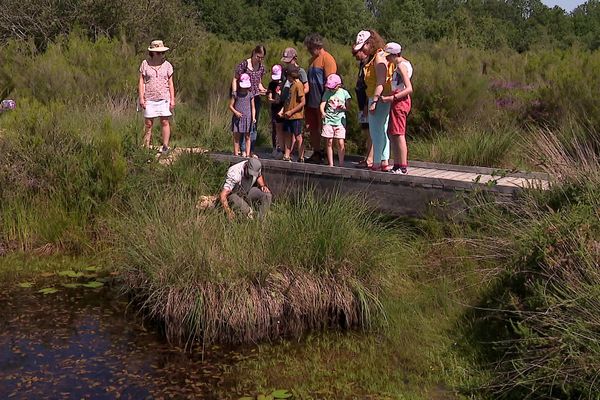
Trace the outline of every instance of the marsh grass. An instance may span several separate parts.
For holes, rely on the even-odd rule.
[[[531,151],[532,161],[541,165],[557,179],[551,190],[544,192],[528,192],[514,203],[482,208],[476,219],[491,237],[506,237],[505,232],[511,232],[511,237],[503,241],[503,254],[493,256],[501,268],[483,301],[466,319],[472,321],[465,333],[474,339],[470,343],[479,355],[481,364],[492,365],[485,388],[490,397],[511,399],[524,398],[542,398],[565,399],[570,398],[597,399],[600,351],[598,287],[600,283],[598,268],[600,261],[598,242],[600,235],[600,219],[599,206],[600,180],[597,148],[577,141],[562,144],[563,137],[542,129],[535,134],[535,151]],[[485,248],[478,248],[479,253],[491,255]]]
[[[238,221],[230,224],[218,211],[198,214],[194,207],[197,198],[177,192],[159,191],[150,197],[131,199],[132,209],[127,214],[119,215],[114,222],[115,263],[124,274],[128,286],[151,316],[164,321],[169,337],[175,341],[196,337],[208,342],[250,342],[290,335],[296,336],[308,330],[332,327],[353,328],[367,328],[382,316],[381,293],[385,285],[386,271],[393,259],[398,243],[391,240],[385,251],[377,244],[387,237],[385,228],[376,224],[361,201],[334,196],[325,202],[310,193],[292,201],[280,199],[265,221]]]

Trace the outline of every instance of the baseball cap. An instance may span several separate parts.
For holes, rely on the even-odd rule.
[[[401,53],[402,49],[401,45],[395,42],[390,42],[386,44],[384,48],[384,52],[388,55],[397,55]]]
[[[252,158],[248,160],[246,165],[248,174],[251,176],[255,177],[259,177],[261,174],[262,165],[260,161],[256,158]]]
[[[295,48],[289,47],[283,51],[281,61],[287,63],[291,62],[296,56],[297,58],[297,52]]]
[[[362,29],[357,35],[354,47],[353,47],[355,51],[357,51],[361,49],[364,45],[367,40],[371,37],[371,33],[369,31],[363,30]]]
[[[245,73],[241,75],[239,79],[239,87],[242,88],[250,88],[251,86],[251,80],[249,75]]]
[[[277,80],[281,79],[282,73],[282,66],[278,64],[276,64],[272,66],[271,73],[271,77],[273,80]]]
[[[330,74],[327,78],[325,85],[325,87],[329,89],[333,89],[335,88],[342,83],[340,76],[336,74]]]

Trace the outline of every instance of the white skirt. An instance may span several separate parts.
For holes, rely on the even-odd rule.
[[[144,118],[167,117],[172,115],[170,109],[170,100],[164,100],[154,101],[148,100],[146,102],[146,106],[144,110]]]

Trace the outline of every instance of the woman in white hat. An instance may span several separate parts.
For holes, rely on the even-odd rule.
[[[154,118],[159,117],[161,122],[162,142],[161,153],[167,153],[169,149],[170,129],[170,123],[169,119],[175,106],[175,94],[173,80],[173,66],[164,58],[165,52],[170,49],[164,46],[162,40],[156,40],[151,42],[148,48],[148,58],[142,62],[139,71],[139,82],[138,86],[139,94],[139,103],[144,111],[145,125],[144,129],[143,146],[150,147],[151,143],[153,122]]]

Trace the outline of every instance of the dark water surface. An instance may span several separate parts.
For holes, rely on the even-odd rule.
[[[226,381],[227,372],[242,356],[234,352],[213,348],[209,350],[188,352],[168,344],[156,329],[146,326],[133,310],[127,311],[127,301],[111,289],[69,289],[54,285],[61,290],[55,294],[42,295],[34,288],[20,288],[0,292],[0,399],[112,399],[119,398],[140,399],[185,398],[216,399],[216,393],[229,393],[233,398],[238,397],[225,389],[233,384]]]

